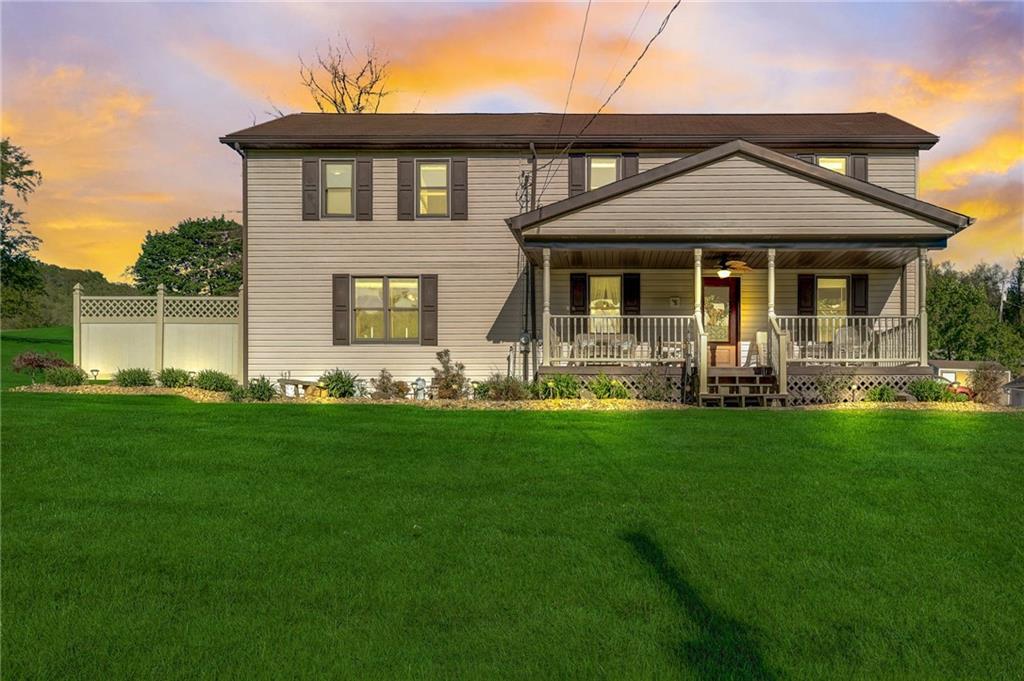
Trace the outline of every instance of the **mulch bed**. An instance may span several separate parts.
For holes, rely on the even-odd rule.
[[[321,397],[291,398],[277,397],[272,403],[307,404],[364,404],[409,405],[430,409],[453,410],[586,411],[688,410],[693,406],[663,402],[625,399],[561,399],[500,402],[481,400],[379,400],[368,398],[337,398]],[[229,402],[228,394],[192,388],[123,387],[106,384],[91,384],[69,387],[36,384],[11,388],[16,392],[122,395],[170,395],[183,397],[200,403]],[[932,410],[956,412],[1020,412],[1020,409],[969,402],[940,403],[900,402],[889,403],[858,402],[781,408],[769,408],[775,410]]]

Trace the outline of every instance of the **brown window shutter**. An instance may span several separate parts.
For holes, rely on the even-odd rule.
[[[622,302],[623,300],[623,315],[641,315],[641,296],[640,273],[624,273],[622,281],[623,285]]]
[[[854,178],[864,181],[868,181],[868,157],[864,154],[852,154],[850,158],[850,170],[849,175]]]
[[[849,298],[849,313],[853,315],[868,315],[869,300],[868,283],[868,274],[853,274],[851,277],[851,290]]]
[[[621,161],[622,164],[621,169],[622,171],[621,176],[623,178],[638,174],[639,170],[639,157],[638,153],[623,153]]]
[[[350,345],[350,334],[349,329],[350,321],[350,274],[334,274],[332,278],[332,311],[333,345]]]
[[[569,154],[569,196],[574,196],[586,192],[586,158],[585,154]]]
[[[373,158],[359,158],[356,162],[356,220],[373,220]]]
[[[319,176],[319,170],[320,161],[316,158],[303,158],[302,163],[302,220],[319,220],[320,215]]]
[[[413,220],[415,216],[415,164],[412,158],[398,158],[398,220]]]
[[[421,321],[420,344],[424,346],[438,346],[438,274],[427,274],[420,277],[420,309]]]
[[[815,275],[811,274],[799,274],[797,277],[797,312],[800,315],[815,315],[816,291],[816,282]]]
[[[796,154],[795,157],[800,160],[804,161],[811,164],[815,164],[815,156],[812,154]]]
[[[570,273],[570,314],[575,315],[584,315],[588,313],[587,309],[588,305],[588,278],[586,273]]]
[[[468,220],[468,163],[466,158],[453,158],[451,162],[451,220]]]

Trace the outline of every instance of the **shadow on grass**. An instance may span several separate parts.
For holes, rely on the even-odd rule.
[[[72,346],[72,339],[68,338],[51,338],[19,335],[15,332],[8,332],[3,334],[2,339],[3,343],[16,343],[28,345],[53,345]]]
[[[711,608],[670,562],[663,550],[647,533],[630,531],[621,538],[632,547],[638,558],[649,565],[660,580],[671,591],[682,611],[701,630],[697,640],[681,642],[675,652],[701,679],[720,679],[769,680],[775,677],[765,665],[754,637],[746,625]]]

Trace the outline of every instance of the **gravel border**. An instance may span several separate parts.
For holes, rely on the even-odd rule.
[[[479,400],[377,400],[369,398],[329,398],[325,397],[295,398],[277,397],[270,403],[303,405],[320,404],[365,404],[414,406],[427,409],[455,410],[544,411],[619,411],[682,410],[696,408],[692,405],[628,399],[561,399],[506,402]],[[124,387],[106,384],[90,384],[68,387],[34,384],[8,389],[13,392],[117,395],[170,395],[184,397],[198,403],[223,403],[229,401],[228,394],[192,388]],[[823,405],[758,408],[753,409],[780,411],[812,411],[823,410],[846,411],[912,411],[987,412],[1024,414],[1024,410],[1003,406],[995,406],[971,402],[928,403],[914,402],[879,403],[874,401]]]

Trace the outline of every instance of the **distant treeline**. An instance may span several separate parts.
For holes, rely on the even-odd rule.
[[[101,273],[90,270],[70,269],[44,263],[37,263],[38,269],[43,281],[43,290],[37,294],[33,294],[28,309],[18,315],[2,318],[2,329],[13,329],[65,325],[72,324],[72,290],[75,283],[82,283],[85,295],[138,295],[138,291],[129,284],[109,282]]]

